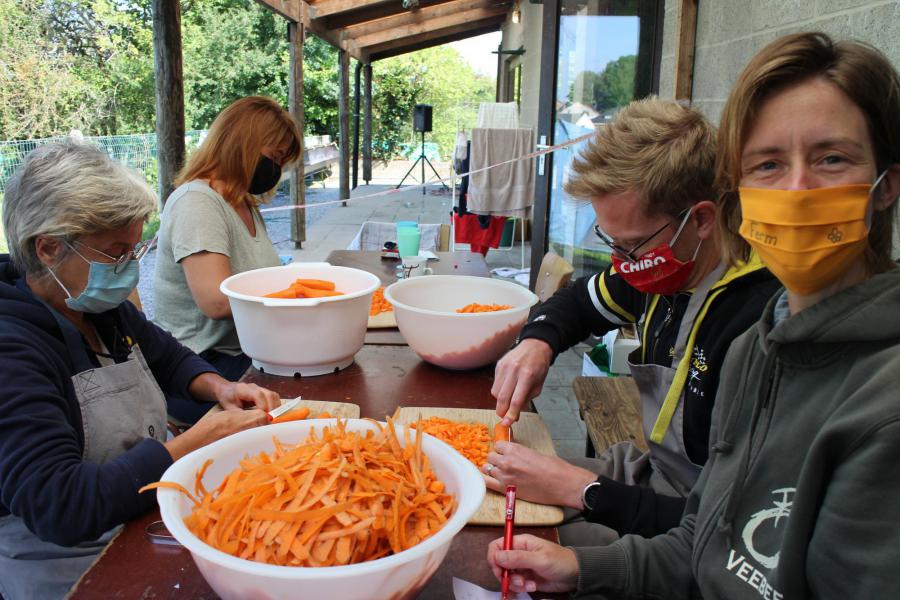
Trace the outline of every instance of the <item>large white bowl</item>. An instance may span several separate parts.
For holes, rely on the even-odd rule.
[[[323,263],[293,263],[285,266],[257,269],[233,275],[222,282],[220,290],[228,297],[242,350],[251,358],[254,366],[264,372],[284,376],[312,376],[334,372],[349,366],[364,343],[372,294],[382,283],[377,276],[362,270]],[[334,282],[341,296],[307,299],[282,299],[264,298],[264,294],[285,288],[298,278],[326,279]]]
[[[289,567],[264,564],[238,558],[212,548],[191,533],[183,522],[193,505],[182,493],[165,489],[157,490],[157,497],[163,521],[171,534],[190,551],[201,573],[216,593],[224,599],[316,600],[331,599],[354,600],[412,599],[435,572],[445,557],[453,537],[459,532],[482,503],[485,493],[484,478],[472,464],[449,446],[428,435],[424,435],[422,446],[435,473],[458,502],[455,513],[434,536],[403,552],[373,561],[344,566],[313,568]],[[273,450],[273,435],[285,443],[295,444],[307,439],[311,427],[321,428],[335,423],[334,418],[276,424],[243,431],[188,454],[177,461],[163,474],[162,481],[177,482],[192,490],[196,473],[208,458],[214,460],[202,479],[207,490],[217,487],[228,473],[237,467],[243,457]],[[349,431],[376,430],[371,421],[356,419],[346,422]],[[403,445],[402,428],[398,427],[398,434]]]
[[[512,282],[482,277],[442,275],[426,275],[398,281],[385,289],[385,298],[393,305],[396,320],[401,333],[409,345],[422,359],[439,366],[451,369],[470,369],[490,364],[499,358],[509,349],[527,318],[529,310],[537,301],[537,296],[526,288]],[[473,313],[457,313],[456,310],[472,303],[511,305],[510,309],[495,312]]]

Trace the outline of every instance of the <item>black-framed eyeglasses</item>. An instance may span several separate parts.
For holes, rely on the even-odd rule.
[[[634,253],[671,225],[671,223],[666,223],[646,238],[638,243],[629,250],[627,250],[613,241],[611,237],[601,230],[598,224],[594,224],[594,233],[601,241],[612,249],[616,253],[622,257],[633,263],[638,261],[639,256]],[[682,219],[678,229],[669,244],[673,244],[682,230],[693,207],[690,207],[678,214],[677,218]]]
[[[119,274],[131,260],[140,260],[151,249],[156,237],[152,239],[140,242],[131,250],[127,251],[118,257],[113,257],[82,242],[74,242],[89,249],[109,259],[114,263],[114,273]]]

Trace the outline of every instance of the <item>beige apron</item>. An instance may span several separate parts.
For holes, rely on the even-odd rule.
[[[139,348],[135,344],[127,361],[110,366],[82,370],[71,378],[81,411],[84,435],[83,461],[101,464],[115,458],[148,436],[163,442],[166,438],[166,406],[165,399]],[[4,600],[51,600],[63,597],[102,550],[118,529],[114,527],[95,540],[72,547],[65,547],[41,540],[28,529],[20,517],[9,515],[0,518],[0,594]],[[69,322],[60,322],[69,351],[78,368],[85,367],[84,343]]]

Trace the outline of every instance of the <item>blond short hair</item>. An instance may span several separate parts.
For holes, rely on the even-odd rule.
[[[645,212],[648,216],[658,214],[674,216],[701,200],[716,200],[717,195],[713,188],[716,144],[716,130],[703,115],[674,101],[650,98],[632,102],[621,110],[609,124],[601,127],[578,159],[573,160],[572,167],[576,175],[565,184],[565,191],[575,198],[591,200],[599,196],[636,190],[643,199]]]

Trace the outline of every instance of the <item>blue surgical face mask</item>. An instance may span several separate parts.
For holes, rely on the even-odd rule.
[[[72,310],[88,313],[101,313],[114,309],[127,299],[132,290],[137,286],[139,279],[139,261],[133,258],[117,268],[116,263],[101,263],[88,260],[67,243],[69,247],[81,258],[90,265],[88,280],[85,288],[79,296],[73,298],[68,290],[56,276],[52,269],[48,269],[51,275],[68,296],[64,303]]]

